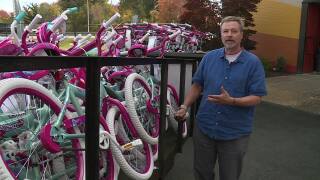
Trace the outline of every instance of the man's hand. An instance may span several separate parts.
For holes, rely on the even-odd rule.
[[[234,98],[230,96],[228,92],[222,87],[224,86],[221,86],[221,94],[219,95],[208,95],[208,101],[213,102],[219,104],[235,105],[234,104]]]
[[[175,116],[174,116],[177,121],[185,121],[186,120],[188,115],[187,114],[187,110],[183,108],[180,108],[175,114]]]

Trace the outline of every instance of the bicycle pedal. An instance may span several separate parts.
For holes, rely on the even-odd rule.
[[[133,141],[122,146],[125,150],[130,150],[134,148],[134,147],[141,146],[143,143],[141,139],[137,139]]]

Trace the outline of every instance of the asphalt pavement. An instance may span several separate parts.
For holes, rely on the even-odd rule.
[[[316,74],[300,74],[286,76],[267,78],[268,95],[263,100],[256,110],[254,125],[254,132],[252,133],[247,154],[245,158],[243,172],[241,176],[241,180],[320,180],[320,145],[319,141],[320,137],[320,75]],[[192,167],[193,159],[193,153],[192,138],[189,138],[184,145],[182,153],[176,155],[173,167],[165,179],[168,180],[193,180],[193,171]]]

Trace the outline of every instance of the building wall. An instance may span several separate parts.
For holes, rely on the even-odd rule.
[[[298,43],[300,27],[301,10],[301,6],[302,0],[262,0],[258,6],[258,12],[254,14],[254,18],[256,26],[257,34],[252,37],[258,43],[254,52],[260,57],[264,58],[269,61],[275,62],[277,58],[281,56],[285,58],[287,63],[287,67],[286,68],[288,72],[296,72],[297,61],[298,53]]]

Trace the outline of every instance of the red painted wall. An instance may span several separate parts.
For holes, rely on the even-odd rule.
[[[310,3],[309,5],[308,12],[307,25],[306,34],[306,38],[304,55],[304,59],[303,72],[307,72],[305,73],[312,72],[315,68],[315,59],[317,48],[320,47],[320,5]]]

